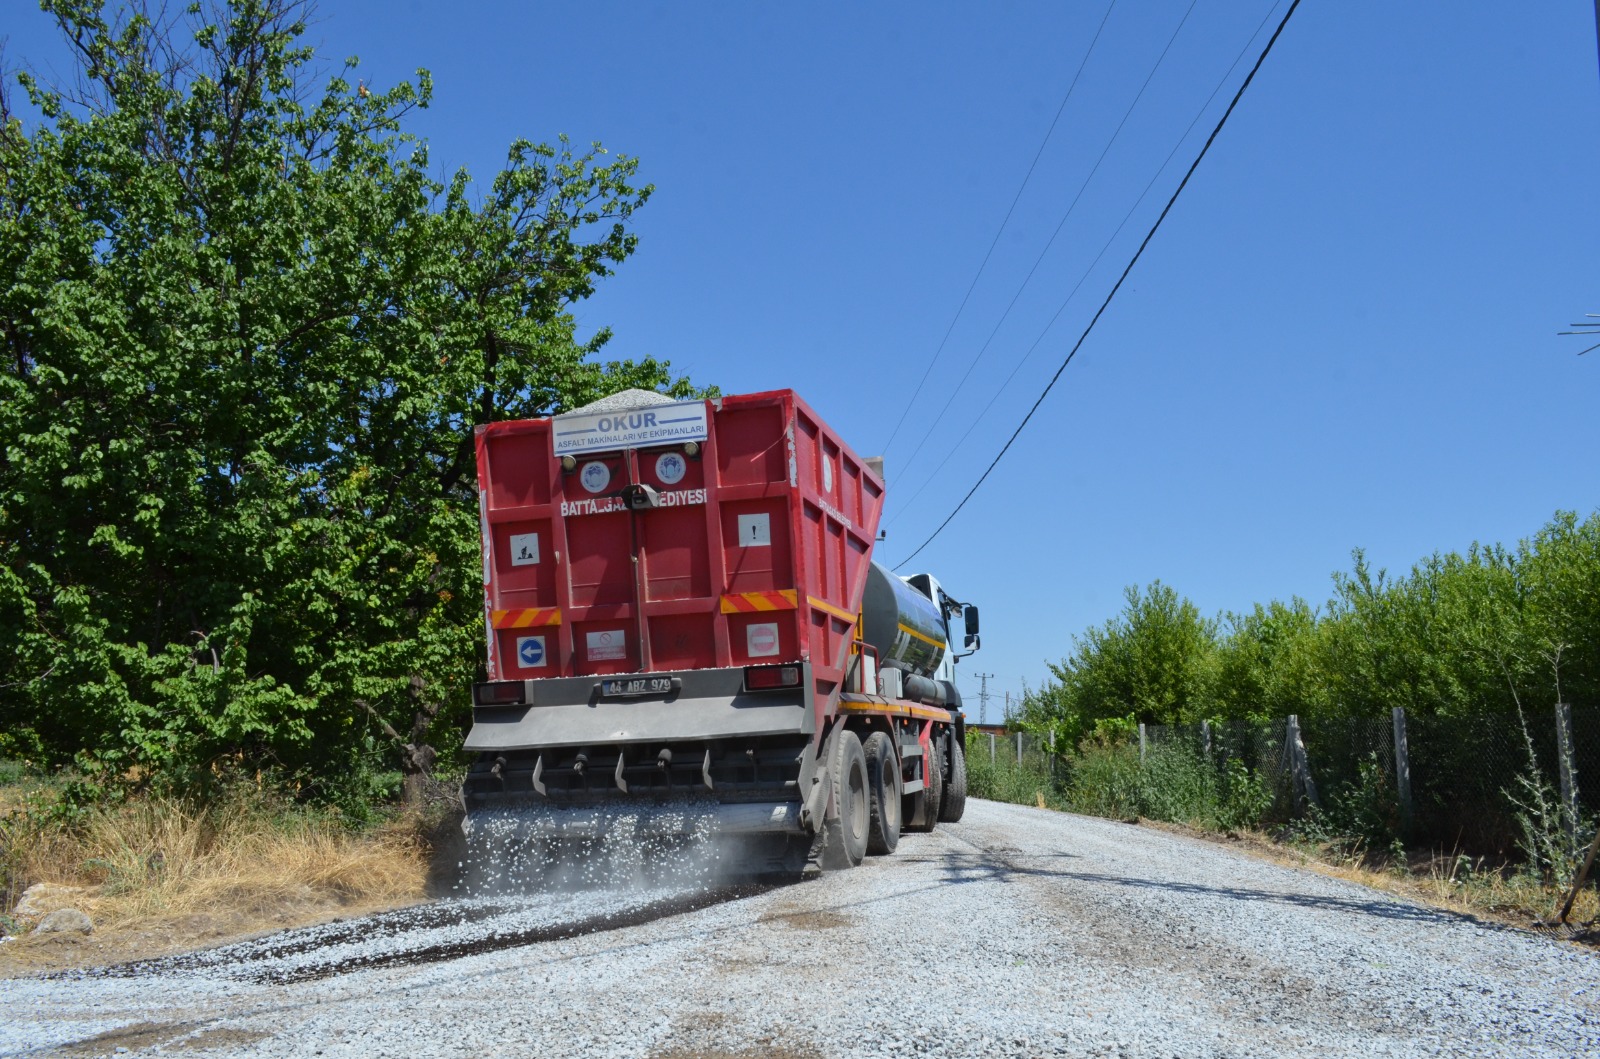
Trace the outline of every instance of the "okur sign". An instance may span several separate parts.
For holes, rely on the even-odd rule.
[[[706,403],[700,400],[656,405],[634,410],[596,413],[574,413],[553,417],[553,448],[556,457],[592,452],[617,450],[704,440],[708,435]]]

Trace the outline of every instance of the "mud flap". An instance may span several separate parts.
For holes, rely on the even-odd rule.
[[[839,760],[841,735],[845,730],[843,724],[836,724],[826,740],[817,773],[818,781],[812,789],[821,794],[814,799],[822,803],[826,810],[820,816],[807,859],[806,874],[824,871],[837,871],[853,867],[846,853],[839,808],[841,801],[841,786],[844,781],[843,769]]]

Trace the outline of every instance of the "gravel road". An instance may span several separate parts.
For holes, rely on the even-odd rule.
[[[206,1053],[260,1056],[760,1056],[971,1056],[1594,1055],[1600,1052],[1600,957],[1515,931],[1491,928],[1336,880],[1261,862],[1203,842],[1106,821],[973,800],[962,823],[903,838],[898,854],[814,881],[780,887],[583,894],[532,900],[448,903],[280,934],[248,944],[106,972],[0,981],[0,1056]]]

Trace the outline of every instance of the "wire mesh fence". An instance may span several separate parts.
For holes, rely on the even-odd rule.
[[[1412,842],[1483,855],[1515,855],[1520,830],[1519,807],[1535,782],[1553,799],[1568,799],[1577,820],[1590,820],[1600,812],[1600,708],[1577,706],[1463,716],[1427,716],[1284,718],[1263,724],[1238,721],[1176,726],[1141,725],[1136,743],[1088,751],[1052,744],[1031,733],[971,733],[968,743],[969,763],[979,774],[978,786],[1011,792],[1010,800],[1050,800],[1073,808],[1092,803],[1094,811],[1196,816],[1225,821],[1260,807],[1262,817],[1284,821],[1313,811],[1363,817],[1355,825],[1408,838]],[[1088,784],[1126,787],[1118,791],[1088,791]]]
[[[975,732],[969,733],[968,750],[969,765],[986,762],[993,767],[1019,769],[1029,772],[1052,773],[1062,761],[1051,740],[1026,732]]]

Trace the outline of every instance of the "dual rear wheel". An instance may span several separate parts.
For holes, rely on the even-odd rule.
[[[936,737],[926,761],[924,788],[908,796],[904,792],[898,758],[890,734],[880,731],[869,733],[864,743],[856,732],[841,727],[831,735],[826,753],[837,815],[828,825],[826,867],[856,867],[868,854],[885,855],[895,851],[903,830],[931,832],[938,822],[959,822],[966,802],[966,772],[964,752],[957,741],[946,736]]]
[[[870,797],[868,852],[877,855],[892,854],[898,845],[902,824],[902,787],[898,762],[889,735],[880,731],[868,736],[864,748]]]

